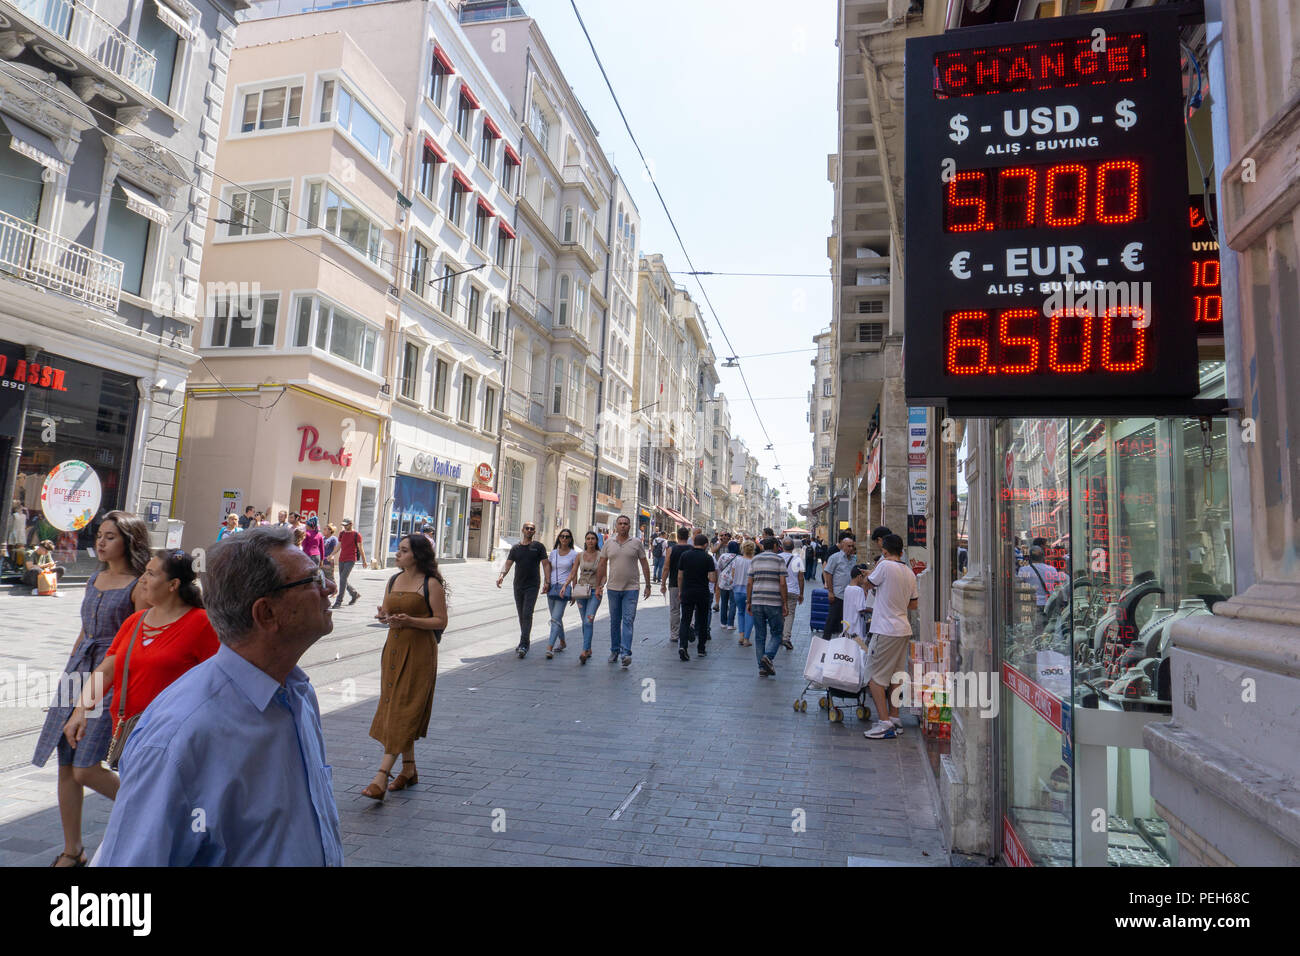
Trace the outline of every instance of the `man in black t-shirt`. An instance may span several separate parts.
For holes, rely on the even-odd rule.
[[[697,652],[699,656],[708,656],[705,647],[710,638],[710,616],[711,594],[708,586],[717,584],[716,562],[707,550],[708,540],[704,534],[697,534],[694,539],[694,546],[679,557],[677,563],[677,581],[680,597],[679,658],[685,662],[690,659],[687,649],[689,642],[697,640]]]
[[[520,625],[520,643],[516,650],[519,658],[525,657],[529,648],[533,615],[539,592],[541,572],[550,580],[550,564],[547,551],[542,543],[534,540],[535,525],[526,522],[522,529],[523,539],[511,548],[502,571],[497,580],[497,588],[501,587],[504,579],[513,566],[516,570],[513,584],[515,601]]]
[[[665,569],[661,579],[661,595],[667,593],[669,604],[670,642],[677,643],[679,635],[680,593],[678,587],[678,562],[683,554],[691,550],[689,529],[681,525],[676,532],[677,542],[668,550]]]

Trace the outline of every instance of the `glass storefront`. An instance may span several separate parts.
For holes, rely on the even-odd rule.
[[[469,488],[444,483],[439,525],[437,525],[437,546],[439,558],[461,558],[465,556],[465,536],[468,522],[469,506]]]
[[[1171,623],[1187,616],[1209,614],[1211,605],[1233,593],[1226,426],[1222,420],[1076,418],[1003,420],[996,427],[995,626],[1001,657],[1001,797],[1004,855],[1037,865],[1170,865],[1168,832],[1151,801],[1147,753],[1142,748],[1142,726],[1172,713],[1167,645]]]
[[[103,514],[124,507],[138,400],[136,380],[123,374],[42,352],[30,362],[60,373],[47,387],[29,384],[21,393],[26,408],[22,418],[22,447],[6,513],[5,570],[8,574],[19,572],[40,540],[50,540],[55,546],[54,557],[72,579],[85,578],[100,567],[90,551]],[[42,491],[55,468],[69,477],[56,510],[42,502]],[[5,466],[10,463],[14,436],[0,436]],[[69,510],[66,503],[75,500],[78,507]]]
[[[388,551],[390,556],[396,553],[398,542],[405,535],[420,532],[425,523],[436,526],[440,484],[436,482],[405,475],[397,475],[395,485],[393,505],[390,520]]]

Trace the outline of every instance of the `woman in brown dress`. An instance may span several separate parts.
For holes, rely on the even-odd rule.
[[[446,589],[430,542],[421,534],[403,536],[395,556],[399,572],[389,581],[384,601],[375,617],[390,628],[381,658],[381,687],[378,707],[369,734],[382,745],[384,752],[380,769],[361,794],[381,802],[387,791],[397,791],[419,782],[414,759],[414,742],[427,734],[433,699],[437,668],[437,644],[447,623]],[[402,757],[402,773],[388,783],[399,752]]]

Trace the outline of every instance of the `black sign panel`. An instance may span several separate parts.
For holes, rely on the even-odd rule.
[[[906,55],[906,304],[905,387],[908,404],[947,404],[955,413],[978,414],[981,407],[1029,415],[1156,410],[1197,392],[1196,326],[1188,277],[1190,238],[1177,21],[1173,10],[1157,10],[1059,18],[962,30],[908,41]]]

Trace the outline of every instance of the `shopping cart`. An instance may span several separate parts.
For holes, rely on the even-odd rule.
[[[793,706],[796,712],[807,712],[807,695],[811,689],[818,694],[818,707],[825,711],[830,722],[834,723],[843,722],[844,710],[835,704],[835,700],[852,701],[858,719],[864,721],[870,718],[871,714],[865,676],[863,682],[856,690],[830,684],[807,680],[803,690]],[[824,652],[825,645],[815,641],[810,642],[809,661],[805,666],[805,677],[808,674],[813,654]]]

